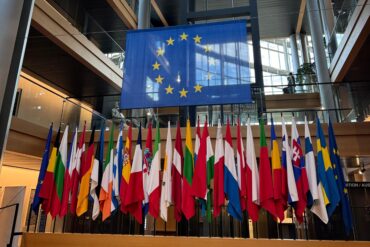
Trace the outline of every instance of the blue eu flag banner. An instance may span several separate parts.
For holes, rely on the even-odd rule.
[[[342,215],[345,230],[347,235],[350,234],[353,227],[352,220],[352,216],[350,204],[347,190],[343,172],[340,161],[340,158],[333,127],[331,122],[329,118],[328,134],[329,136],[329,150],[330,158],[332,163],[339,194],[340,194],[340,199]]]
[[[247,40],[246,20],[215,23],[131,31],[127,32],[126,39],[125,70],[121,98],[121,109],[193,105],[251,103],[249,72],[249,60]]]

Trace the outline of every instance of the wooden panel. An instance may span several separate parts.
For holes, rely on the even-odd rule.
[[[55,247],[62,246],[85,246],[89,247],[98,246],[111,247],[118,246],[143,247],[141,246],[162,247],[172,246],[181,247],[202,247],[206,246],[219,247],[246,247],[264,247],[268,246],[281,247],[346,247],[368,247],[370,242],[360,241],[322,241],[288,240],[246,239],[216,238],[182,237],[143,236],[112,235],[92,234],[66,234],[24,233],[21,246],[28,247],[38,246],[36,247],[51,246]]]
[[[159,17],[161,21],[164,26],[169,26],[169,25],[162,12],[160,8],[155,0],[151,0],[151,5]]]
[[[30,155],[22,154],[14,152],[8,151],[4,151],[3,165],[8,166],[20,168],[23,168],[36,170],[40,169],[41,159],[42,161],[41,157],[37,157]]]
[[[36,0],[33,12],[32,21],[32,25],[42,33],[91,70],[109,83],[115,88],[120,89],[122,85],[123,72],[90,41],[67,21],[63,16],[46,1],[42,0]]]
[[[321,104],[320,101],[320,97],[319,93],[306,93],[304,94],[293,94],[271,95],[266,95],[266,106],[267,110],[286,109],[307,109],[320,108]]]
[[[134,12],[126,1],[127,0],[107,0],[107,1],[112,8],[117,14],[125,24],[128,28],[133,29],[137,29],[137,22],[138,22],[136,14]]]

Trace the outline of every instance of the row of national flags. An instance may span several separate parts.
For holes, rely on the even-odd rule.
[[[196,201],[200,202],[202,214],[210,223],[214,217],[218,217],[225,205],[227,213],[237,220],[242,221],[244,211],[254,223],[258,220],[260,210],[265,209],[278,223],[285,219],[285,211],[291,205],[298,223],[302,223],[308,209],[324,223],[328,223],[337,206],[341,210],[345,230],[348,235],[353,228],[350,206],[336,140],[331,122],[329,120],[328,130],[329,140],[327,144],[319,119],[316,120],[316,142],[317,152],[315,156],[307,119],[304,126],[304,137],[302,142],[293,116],[290,137],[287,131],[284,119],[282,119],[280,146],[276,135],[274,122],[271,118],[270,151],[266,142],[265,125],[262,118],[259,123],[260,128],[259,163],[256,157],[254,141],[250,120],[246,126],[245,148],[242,127],[238,121],[236,132],[236,149],[234,149],[230,125],[227,120],[225,137],[224,139],[220,119],[218,123],[215,144],[213,148],[206,120],[202,132],[198,122],[196,130],[194,149],[189,119],[186,124],[185,149],[183,149],[180,127],[178,123],[174,144],[172,139],[169,121],[164,152],[161,151],[161,139],[158,123],[155,130],[153,149],[152,124],[148,126],[146,142],[144,151],[142,145],[141,125],[138,129],[138,136],[134,148],[132,140],[132,128],[128,126],[125,142],[123,138],[123,125],[120,126],[116,145],[114,148],[114,127],[111,127],[106,154],[104,159],[104,139],[105,125],[101,127],[99,140],[94,142],[95,128],[91,131],[89,144],[85,146],[86,125],[78,139],[78,129],[74,130],[69,150],[68,139],[69,125],[63,131],[59,128],[53,144],[51,144],[53,125],[49,130],[32,208],[37,213],[40,207],[53,217],[63,217],[68,213],[79,216],[87,213],[90,205],[92,209],[92,219],[96,220],[101,213],[103,222],[118,210],[125,214],[130,213],[141,225],[146,214],[168,221],[168,207],[174,205],[174,218],[178,223],[184,217],[188,220],[196,215]],[[162,157],[164,161],[163,169],[161,165]]]

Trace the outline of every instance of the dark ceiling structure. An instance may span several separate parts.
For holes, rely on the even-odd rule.
[[[69,54],[31,26],[23,63],[23,67],[34,74],[43,79],[44,82],[51,84],[70,96],[77,97],[118,93],[117,89],[115,89]]]
[[[286,37],[295,32],[300,9],[301,1],[295,0],[258,0],[257,2],[260,37],[262,39],[268,39]],[[193,1],[194,11],[199,11],[216,10],[235,7],[249,6],[249,0],[190,0],[190,4]],[[157,0],[157,2],[170,25],[176,25],[181,24],[181,15],[182,7],[181,2],[184,0],[174,0],[170,1],[166,0]],[[306,17],[303,18],[302,33],[308,33]]]

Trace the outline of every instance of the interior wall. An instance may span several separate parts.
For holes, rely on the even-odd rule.
[[[22,226],[24,226],[27,218],[28,207],[30,203],[31,190],[36,188],[38,176],[38,172],[39,171],[6,166],[3,166],[1,170],[0,177],[0,187],[17,186],[25,186],[26,188],[25,197],[22,210]]]

